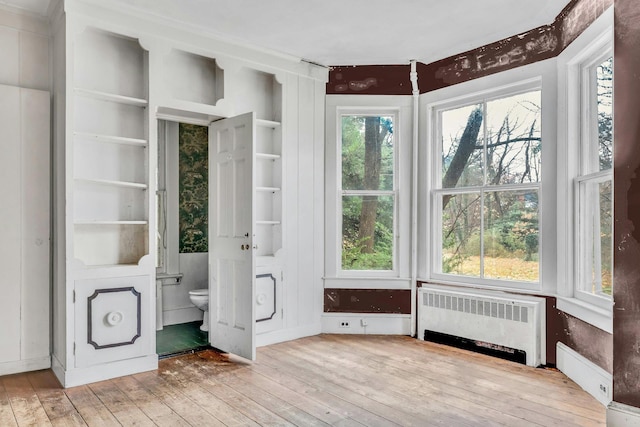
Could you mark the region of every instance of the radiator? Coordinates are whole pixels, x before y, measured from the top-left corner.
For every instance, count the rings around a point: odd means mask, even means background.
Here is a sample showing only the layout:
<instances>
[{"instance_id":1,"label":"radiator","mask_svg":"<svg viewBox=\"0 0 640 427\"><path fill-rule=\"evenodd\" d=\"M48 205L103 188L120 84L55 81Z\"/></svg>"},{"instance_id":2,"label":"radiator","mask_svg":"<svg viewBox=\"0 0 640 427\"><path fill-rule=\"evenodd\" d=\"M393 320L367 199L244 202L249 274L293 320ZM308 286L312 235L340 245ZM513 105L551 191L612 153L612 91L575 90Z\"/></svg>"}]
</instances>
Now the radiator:
<instances>
[{"instance_id":1,"label":"radiator","mask_svg":"<svg viewBox=\"0 0 640 427\"><path fill-rule=\"evenodd\" d=\"M534 367L546 363L545 326L545 298L517 295L496 291L487 291L428 284L418 289L418 337L423 340L425 331L431 331L503 347L524 351L526 355L526 364Z\"/></svg>"}]
</instances>

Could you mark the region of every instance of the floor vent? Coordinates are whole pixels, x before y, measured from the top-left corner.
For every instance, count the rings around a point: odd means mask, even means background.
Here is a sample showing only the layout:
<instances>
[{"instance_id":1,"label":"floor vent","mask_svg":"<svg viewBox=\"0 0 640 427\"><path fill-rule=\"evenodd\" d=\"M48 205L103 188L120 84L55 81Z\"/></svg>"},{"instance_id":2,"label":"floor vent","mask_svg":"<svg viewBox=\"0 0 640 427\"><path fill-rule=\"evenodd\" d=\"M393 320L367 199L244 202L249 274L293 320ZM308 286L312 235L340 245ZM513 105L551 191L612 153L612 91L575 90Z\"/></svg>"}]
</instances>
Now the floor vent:
<instances>
[{"instance_id":1,"label":"floor vent","mask_svg":"<svg viewBox=\"0 0 640 427\"><path fill-rule=\"evenodd\" d=\"M419 290L418 328L420 338L424 339L427 332L431 335L437 334L458 338L460 342L482 348L491 353L501 352L506 354L520 352L526 354L526 365L537 366L546 362L544 339L545 300L542 298L509 294L497 291L488 291L433 285L424 285Z\"/></svg>"}]
</instances>

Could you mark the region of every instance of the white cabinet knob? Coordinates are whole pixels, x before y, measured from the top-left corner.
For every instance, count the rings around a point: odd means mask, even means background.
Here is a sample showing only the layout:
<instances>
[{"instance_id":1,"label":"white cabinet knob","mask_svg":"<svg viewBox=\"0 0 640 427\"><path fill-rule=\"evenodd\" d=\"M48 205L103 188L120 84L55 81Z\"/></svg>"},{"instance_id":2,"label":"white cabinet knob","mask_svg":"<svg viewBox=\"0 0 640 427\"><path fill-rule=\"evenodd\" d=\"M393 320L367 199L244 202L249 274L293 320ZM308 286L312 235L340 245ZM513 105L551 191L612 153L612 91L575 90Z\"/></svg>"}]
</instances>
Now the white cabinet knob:
<instances>
[{"instance_id":1,"label":"white cabinet knob","mask_svg":"<svg viewBox=\"0 0 640 427\"><path fill-rule=\"evenodd\" d=\"M122 312L118 311L114 311L107 314L106 319L107 323L111 326L115 326L121 323L124 319L124 315Z\"/></svg>"},{"instance_id":2,"label":"white cabinet knob","mask_svg":"<svg viewBox=\"0 0 640 427\"><path fill-rule=\"evenodd\" d=\"M258 294L256 297L256 301L258 305L263 305L266 301L267 298L265 294Z\"/></svg>"}]
</instances>

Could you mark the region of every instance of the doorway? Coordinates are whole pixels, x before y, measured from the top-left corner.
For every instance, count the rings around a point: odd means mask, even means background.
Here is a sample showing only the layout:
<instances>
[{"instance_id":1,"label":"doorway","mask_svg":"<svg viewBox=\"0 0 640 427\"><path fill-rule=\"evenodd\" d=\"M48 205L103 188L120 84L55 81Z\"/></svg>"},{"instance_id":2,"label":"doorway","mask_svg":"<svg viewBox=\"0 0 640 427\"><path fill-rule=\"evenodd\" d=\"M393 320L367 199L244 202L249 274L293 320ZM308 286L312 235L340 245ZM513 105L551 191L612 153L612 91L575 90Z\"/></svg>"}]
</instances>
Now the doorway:
<instances>
[{"instance_id":1,"label":"doorway","mask_svg":"<svg viewBox=\"0 0 640 427\"><path fill-rule=\"evenodd\" d=\"M158 120L158 133L157 204L157 240L158 246L156 272L156 351L161 358L208 348L209 344L208 331L202 330L204 311L195 306L190 294L208 289L208 127L165 120Z\"/></svg>"}]
</instances>

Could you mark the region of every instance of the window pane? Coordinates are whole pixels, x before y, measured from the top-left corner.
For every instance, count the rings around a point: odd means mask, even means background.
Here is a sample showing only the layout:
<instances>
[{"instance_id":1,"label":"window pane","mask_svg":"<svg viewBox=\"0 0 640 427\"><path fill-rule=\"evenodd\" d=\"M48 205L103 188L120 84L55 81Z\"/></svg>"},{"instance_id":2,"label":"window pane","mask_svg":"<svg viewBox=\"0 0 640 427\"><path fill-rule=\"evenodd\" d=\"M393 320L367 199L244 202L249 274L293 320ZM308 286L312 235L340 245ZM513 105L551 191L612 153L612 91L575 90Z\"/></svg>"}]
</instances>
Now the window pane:
<instances>
[{"instance_id":1,"label":"window pane","mask_svg":"<svg viewBox=\"0 0 640 427\"><path fill-rule=\"evenodd\" d=\"M581 242L586 245L584 253L586 260L582 264L582 287L584 291L593 294L610 297L612 292L612 279L613 265L612 254L613 242L612 203L613 199L612 182L609 180L604 182L588 181L581 183L580 204L580 210L584 216L581 220L587 226L581 228L582 237Z\"/></svg>"},{"instance_id":2,"label":"window pane","mask_svg":"<svg viewBox=\"0 0 640 427\"><path fill-rule=\"evenodd\" d=\"M540 90L487 102L487 184L492 185L539 182L541 167L541 135L540 128L541 117L540 113L541 97Z\"/></svg>"},{"instance_id":3,"label":"window pane","mask_svg":"<svg viewBox=\"0 0 640 427\"><path fill-rule=\"evenodd\" d=\"M609 58L596 67L597 93L598 134L599 150L599 170L606 170L611 169L613 156L613 120L612 116L613 96L613 58Z\"/></svg>"},{"instance_id":4,"label":"window pane","mask_svg":"<svg viewBox=\"0 0 640 427\"><path fill-rule=\"evenodd\" d=\"M483 115L482 104L478 104L441 112L442 164L442 188L450 188L482 185L484 179L483 174L482 125Z\"/></svg>"},{"instance_id":5,"label":"window pane","mask_svg":"<svg viewBox=\"0 0 640 427\"><path fill-rule=\"evenodd\" d=\"M342 190L393 190L394 147L393 130L393 116L342 116Z\"/></svg>"},{"instance_id":6,"label":"window pane","mask_svg":"<svg viewBox=\"0 0 640 427\"><path fill-rule=\"evenodd\" d=\"M523 281L539 281L539 243L538 220L538 196L537 191L509 191L489 192L485 193L484 248L484 277L490 278Z\"/></svg>"},{"instance_id":7,"label":"window pane","mask_svg":"<svg viewBox=\"0 0 640 427\"><path fill-rule=\"evenodd\" d=\"M342 270L393 270L393 255L394 233L393 229L394 201L394 196L343 196L342 200L343 218L342 243Z\"/></svg>"},{"instance_id":8,"label":"window pane","mask_svg":"<svg viewBox=\"0 0 640 427\"><path fill-rule=\"evenodd\" d=\"M442 195L442 272L470 276L480 277L480 258L481 212L480 193L471 193L467 194Z\"/></svg>"}]
</instances>

